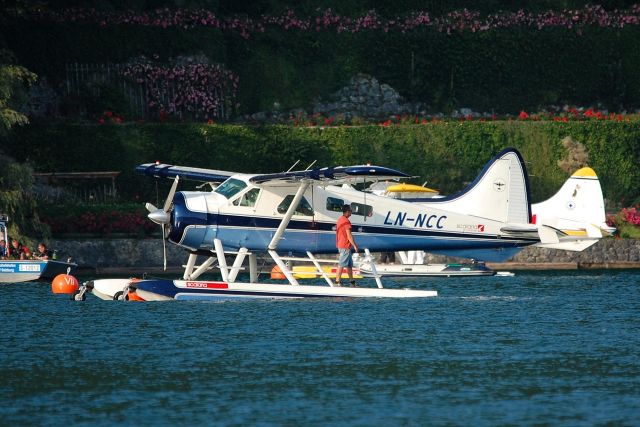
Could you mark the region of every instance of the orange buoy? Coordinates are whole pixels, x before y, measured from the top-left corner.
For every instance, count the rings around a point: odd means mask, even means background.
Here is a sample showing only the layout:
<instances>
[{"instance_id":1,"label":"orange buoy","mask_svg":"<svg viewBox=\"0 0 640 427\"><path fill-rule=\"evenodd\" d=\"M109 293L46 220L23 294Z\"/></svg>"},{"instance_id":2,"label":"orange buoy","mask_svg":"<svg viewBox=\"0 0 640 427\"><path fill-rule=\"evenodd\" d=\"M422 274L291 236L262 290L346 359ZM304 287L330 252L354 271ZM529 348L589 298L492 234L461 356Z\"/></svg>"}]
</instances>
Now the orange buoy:
<instances>
[{"instance_id":1,"label":"orange buoy","mask_svg":"<svg viewBox=\"0 0 640 427\"><path fill-rule=\"evenodd\" d=\"M285 279L286 277L278 265L276 265L272 268L271 273L271 279L275 279L277 280L281 279Z\"/></svg>"},{"instance_id":2,"label":"orange buoy","mask_svg":"<svg viewBox=\"0 0 640 427\"><path fill-rule=\"evenodd\" d=\"M133 291L129 291L127 295L126 299L130 301L145 301L143 298L138 295Z\"/></svg>"},{"instance_id":3,"label":"orange buoy","mask_svg":"<svg viewBox=\"0 0 640 427\"><path fill-rule=\"evenodd\" d=\"M72 294L79 289L79 285L78 281L74 276L66 274L58 274L53 280L51 285L52 287L52 292L55 294Z\"/></svg>"}]
</instances>

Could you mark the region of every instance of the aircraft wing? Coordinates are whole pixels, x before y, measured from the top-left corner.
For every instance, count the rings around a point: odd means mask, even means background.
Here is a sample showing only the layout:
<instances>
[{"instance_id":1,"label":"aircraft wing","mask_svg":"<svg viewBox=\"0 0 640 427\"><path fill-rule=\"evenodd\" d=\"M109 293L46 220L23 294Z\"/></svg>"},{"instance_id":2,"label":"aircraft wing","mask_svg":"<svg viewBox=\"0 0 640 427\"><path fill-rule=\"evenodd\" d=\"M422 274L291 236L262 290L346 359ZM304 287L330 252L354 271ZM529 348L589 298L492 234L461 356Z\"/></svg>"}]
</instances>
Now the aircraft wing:
<instances>
[{"instance_id":1,"label":"aircraft wing","mask_svg":"<svg viewBox=\"0 0 640 427\"><path fill-rule=\"evenodd\" d=\"M250 178L249 181L255 184L273 184L298 182L304 180L319 181L327 183L338 183L361 178L364 181L368 181L390 179L407 178L412 176L399 171L385 167L368 165L358 165L345 167L341 166L337 167L327 167L301 171L295 171L280 173L276 173L257 175Z\"/></svg>"},{"instance_id":2,"label":"aircraft wing","mask_svg":"<svg viewBox=\"0 0 640 427\"><path fill-rule=\"evenodd\" d=\"M174 178L178 176L183 179L205 182L221 182L236 174L235 172L189 167L168 165L169 164L148 163L137 166L135 171L143 174L158 177Z\"/></svg>"}]
</instances>

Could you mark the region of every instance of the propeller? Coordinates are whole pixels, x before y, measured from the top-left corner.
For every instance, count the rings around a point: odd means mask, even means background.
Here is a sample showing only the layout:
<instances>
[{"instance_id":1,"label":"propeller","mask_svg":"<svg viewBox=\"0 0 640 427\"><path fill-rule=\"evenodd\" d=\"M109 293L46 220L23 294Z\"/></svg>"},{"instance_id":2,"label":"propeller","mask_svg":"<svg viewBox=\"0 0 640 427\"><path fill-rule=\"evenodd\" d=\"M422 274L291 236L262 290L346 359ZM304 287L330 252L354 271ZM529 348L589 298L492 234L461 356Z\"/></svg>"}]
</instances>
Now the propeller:
<instances>
[{"instance_id":1,"label":"propeller","mask_svg":"<svg viewBox=\"0 0 640 427\"><path fill-rule=\"evenodd\" d=\"M148 218L155 223L161 226L162 231L163 253L163 263L164 269L166 272L167 262L166 235L165 227L170 224L171 217L170 212L171 205L176 191L179 180L179 176L176 176L162 209L156 208L152 203L146 203L145 208L149 211Z\"/></svg>"}]
</instances>

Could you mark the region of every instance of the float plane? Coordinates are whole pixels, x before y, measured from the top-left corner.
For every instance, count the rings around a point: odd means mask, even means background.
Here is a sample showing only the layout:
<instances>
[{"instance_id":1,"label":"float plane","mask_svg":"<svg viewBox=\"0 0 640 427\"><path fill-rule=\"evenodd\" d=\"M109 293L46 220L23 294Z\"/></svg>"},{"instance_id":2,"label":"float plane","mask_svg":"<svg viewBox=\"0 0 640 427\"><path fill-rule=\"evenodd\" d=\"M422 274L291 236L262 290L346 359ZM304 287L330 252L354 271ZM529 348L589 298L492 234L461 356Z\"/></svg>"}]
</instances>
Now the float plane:
<instances>
[{"instance_id":1,"label":"float plane","mask_svg":"<svg viewBox=\"0 0 640 427\"><path fill-rule=\"evenodd\" d=\"M352 207L352 232L359 247L370 257L370 252L417 250L463 254L483 254L480 258L490 261L506 260L523 247L539 243L557 243L562 232L545 224L532 224L529 184L523 159L517 149L507 148L489 161L475 181L459 194L441 199L440 203L427 205L375 195L356 188L372 182L408 178L408 174L382 166L364 165L329 167L264 174L249 174L155 163L144 164L135 168L140 173L158 178L170 178L174 181L164 205L160 209L147 202L150 219L162 227L163 245L166 240L185 249L189 254L182 280L141 280L133 284L125 283L126 279L107 279L87 282L95 294L109 298L125 284L135 289L135 293L146 300L193 299L336 297L424 297L438 295L435 291L384 288L376 276L377 288L350 288L337 286L327 275L322 276L329 286L299 285L285 261L290 260L310 260L321 272L320 261L336 262L316 259L315 254L335 254L335 225L346 203ZM257 283L257 254L270 256L287 279L288 284ZM176 191L180 180L193 180L205 183L221 183L211 191ZM197 277L211 268L219 269L223 281L199 281ZM237 279L247 257L250 282L241 284ZM195 266L198 255L207 257L201 265ZM236 256L231 265L227 264L227 256Z\"/></svg>"}]
</instances>

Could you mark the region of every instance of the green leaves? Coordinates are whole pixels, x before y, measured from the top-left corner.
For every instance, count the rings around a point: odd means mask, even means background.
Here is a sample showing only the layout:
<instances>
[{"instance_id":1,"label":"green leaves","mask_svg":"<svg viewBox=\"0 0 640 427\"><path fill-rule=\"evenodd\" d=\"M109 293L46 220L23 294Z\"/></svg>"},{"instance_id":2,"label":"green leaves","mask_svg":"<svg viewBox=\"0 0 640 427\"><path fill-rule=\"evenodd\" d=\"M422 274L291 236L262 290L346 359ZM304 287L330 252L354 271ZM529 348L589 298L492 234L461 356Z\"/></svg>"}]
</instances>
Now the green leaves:
<instances>
[{"instance_id":1,"label":"green leaves","mask_svg":"<svg viewBox=\"0 0 640 427\"><path fill-rule=\"evenodd\" d=\"M17 111L17 107L21 102L26 93L27 88L36 81L37 76L25 68L20 66L10 65L0 65L0 137L6 136L7 132L15 125L22 125L28 123L28 118L23 114Z\"/></svg>"}]
</instances>

